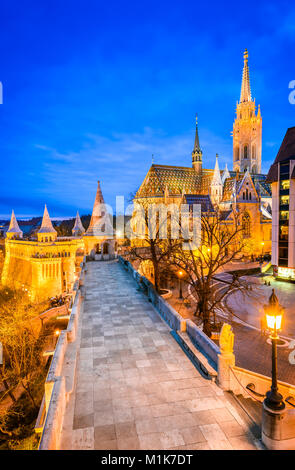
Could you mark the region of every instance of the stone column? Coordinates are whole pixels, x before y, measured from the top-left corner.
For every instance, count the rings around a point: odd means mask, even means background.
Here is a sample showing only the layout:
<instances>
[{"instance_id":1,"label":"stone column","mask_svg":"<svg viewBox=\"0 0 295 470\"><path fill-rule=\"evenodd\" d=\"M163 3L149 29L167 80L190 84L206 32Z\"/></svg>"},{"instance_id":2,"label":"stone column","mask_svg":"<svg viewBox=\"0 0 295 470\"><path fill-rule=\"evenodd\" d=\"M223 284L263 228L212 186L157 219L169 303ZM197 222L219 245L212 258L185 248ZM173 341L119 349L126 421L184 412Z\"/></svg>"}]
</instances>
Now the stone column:
<instances>
[{"instance_id":1,"label":"stone column","mask_svg":"<svg viewBox=\"0 0 295 470\"><path fill-rule=\"evenodd\" d=\"M232 353L222 353L218 355L218 379L217 377L218 384L223 390L227 391L231 390L230 369L231 366L232 368L235 364L235 355Z\"/></svg>"}]
</instances>

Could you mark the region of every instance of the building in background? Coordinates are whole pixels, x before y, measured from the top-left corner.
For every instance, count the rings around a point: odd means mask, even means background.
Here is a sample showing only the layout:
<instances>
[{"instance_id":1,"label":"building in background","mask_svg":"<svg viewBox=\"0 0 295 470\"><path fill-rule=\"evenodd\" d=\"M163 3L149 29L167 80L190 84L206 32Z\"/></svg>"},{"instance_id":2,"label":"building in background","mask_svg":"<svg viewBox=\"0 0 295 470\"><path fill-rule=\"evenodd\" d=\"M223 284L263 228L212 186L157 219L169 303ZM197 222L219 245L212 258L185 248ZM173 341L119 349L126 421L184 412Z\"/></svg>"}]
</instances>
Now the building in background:
<instances>
[{"instance_id":1,"label":"building in background","mask_svg":"<svg viewBox=\"0 0 295 470\"><path fill-rule=\"evenodd\" d=\"M269 171L267 178L272 187L272 262L275 276L295 281L295 127L288 128L276 158Z\"/></svg>"},{"instance_id":2,"label":"building in background","mask_svg":"<svg viewBox=\"0 0 295 470\"><path fill-rule=\"evenodd\" d=\"M229 171L226 165L221 171L218 155L216 155L215 169L204 168L203 153L200 146L197 122L196 126L195 139L192 155L192 167L161 165L152 164L135 197L134 202L143 203L162 203L167 204L200 203L205 212L211 207L219 211L226 224L233 224L233 207L238 211L245 241L244 255L262 255L271 252L271 187L266 181L266 175L261 174L261 148L262 120L260 110L256 113L255 101L251 97L247 49L244 54L244 63L240 99L236 109L237 115L233 127L233 165L234 171ZM143 244L142 240L133 243Z\"/></svg>"}]
</instances>

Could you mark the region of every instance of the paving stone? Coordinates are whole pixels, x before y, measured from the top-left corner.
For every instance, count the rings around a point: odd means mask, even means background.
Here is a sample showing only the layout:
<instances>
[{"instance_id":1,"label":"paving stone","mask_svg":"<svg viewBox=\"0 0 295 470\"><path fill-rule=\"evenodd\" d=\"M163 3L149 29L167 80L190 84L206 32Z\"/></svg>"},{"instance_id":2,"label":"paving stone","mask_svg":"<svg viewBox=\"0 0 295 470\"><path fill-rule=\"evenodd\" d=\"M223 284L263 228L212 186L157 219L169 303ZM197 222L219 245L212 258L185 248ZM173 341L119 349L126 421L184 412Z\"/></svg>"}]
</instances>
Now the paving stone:
<instances>
[{"instance_id":1,"label":"paving stone","mask_svg":"<svg viewBox=\"0 0 295 470\"><path fill-rule=\"evenodd\" d=\"M137 286L131 276L116 262L89 262L85 281L86 297L79 321L81 335L76 374L76 385L67 405L62 438L63 448L84 449L123 450L140 449L145 450L178 449L199 450L204 449L255 448L252 437L247 435L235 415L230 412L222 390L201 376L170 334L170 329L161 319L143 294L137 291Z\"/></svg>"}]
</instances>

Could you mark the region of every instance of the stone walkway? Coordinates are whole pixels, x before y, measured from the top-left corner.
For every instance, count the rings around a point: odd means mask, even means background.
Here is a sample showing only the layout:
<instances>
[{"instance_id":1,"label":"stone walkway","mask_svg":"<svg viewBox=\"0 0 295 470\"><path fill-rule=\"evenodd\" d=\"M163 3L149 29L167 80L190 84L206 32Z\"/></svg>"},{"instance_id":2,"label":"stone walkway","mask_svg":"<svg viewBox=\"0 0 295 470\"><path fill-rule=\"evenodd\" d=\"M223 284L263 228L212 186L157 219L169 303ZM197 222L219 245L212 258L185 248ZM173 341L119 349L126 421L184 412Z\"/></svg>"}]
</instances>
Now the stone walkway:
<instances>
[{"instance_id":1,"label":"stone walkway","mask_svg":"<svg viewBox=\"0 0 295 470\"><path fill-rule=\"evenodd\" d=\"M62 449L143 449L256 449L253 437L235 409L226 399L222 391L214 384L202 377L172 337L169 328L161 319L142 293L137 291L135 281L117 262L89 262L87 266L85 286L86 294L83 312L80 317L79 334L80 347L77 364L76 385L67 407L62 436Z\"/></svg>"}]
</instances>

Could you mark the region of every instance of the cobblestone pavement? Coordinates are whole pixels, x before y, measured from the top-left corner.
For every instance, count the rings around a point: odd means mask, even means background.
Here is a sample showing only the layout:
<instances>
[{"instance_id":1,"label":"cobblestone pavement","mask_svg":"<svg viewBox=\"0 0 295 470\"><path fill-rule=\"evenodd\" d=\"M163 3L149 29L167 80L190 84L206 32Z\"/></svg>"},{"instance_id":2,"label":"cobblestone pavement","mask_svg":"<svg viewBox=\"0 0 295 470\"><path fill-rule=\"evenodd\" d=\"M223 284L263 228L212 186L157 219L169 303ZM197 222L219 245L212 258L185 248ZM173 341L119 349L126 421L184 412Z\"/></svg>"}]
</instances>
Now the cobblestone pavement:
<instances>
[{"instance_id":1,"label":"cobblestone pavement","mask_svg":"<svg viewBox=\"0 0 295 470\"><path fill-rule=\"evenodd\" d=\"M239 324L232 322L233 330L235 334L235 343L234 350L236 358L236 365L240 367L248 369L267 376L271 377L271 356L272 358L271 344L267 343L268 336L261 336L260 332ZM295 385L295 365L290 364L288 357L291 351L288 347L278 347L278 379L285 382Z\"/></svg>"},{"instance_id":2,"label":"cobblestone pavement","mask_svg":"<svg viewBox=\"0 0 295 470\"><path fill-rule=\"evenodd\" d=\"M84 309L80 316L79 333L80 348L77 362L76 385L68 403L62 433L62 449L153 449L256 449L254 438L234 407L229 403L221 390L215 385L201 376L171 336L170 331L141 292L137 291L135 281L117 262L88 262L85 285L86 293Z\"/></svg>"}]
</instances>

